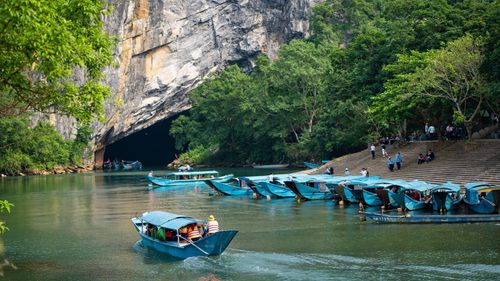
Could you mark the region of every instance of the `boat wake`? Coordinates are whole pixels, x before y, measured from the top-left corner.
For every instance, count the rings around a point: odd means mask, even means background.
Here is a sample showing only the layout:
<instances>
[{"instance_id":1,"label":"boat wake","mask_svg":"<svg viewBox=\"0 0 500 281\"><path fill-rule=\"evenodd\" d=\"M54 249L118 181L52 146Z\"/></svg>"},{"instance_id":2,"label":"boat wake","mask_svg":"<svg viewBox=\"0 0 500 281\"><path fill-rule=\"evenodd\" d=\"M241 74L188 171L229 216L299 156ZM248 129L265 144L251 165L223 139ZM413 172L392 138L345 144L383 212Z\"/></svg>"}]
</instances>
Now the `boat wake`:
<instances>
[{"instance_id":1,"label":"boat wake","mask_svg":"<svg viewBox=\"0 0 500 281\"><path fill-rule=\"evenodd\" d=\"M404 264L399 261L383 259L369 259L331 254L295 254L267 253L228 249L221 257L201 258L190 258L183 261L182 267L187 270L202 272L210 272L218 276L241 280L268 280L272 278L282 280L365 280L366 276L381 277L385 280L425 280L448 279L469 279L473 278L488 279L500 273L500 265L459 265L427 266Z\"/></svg>"}]
</instances>

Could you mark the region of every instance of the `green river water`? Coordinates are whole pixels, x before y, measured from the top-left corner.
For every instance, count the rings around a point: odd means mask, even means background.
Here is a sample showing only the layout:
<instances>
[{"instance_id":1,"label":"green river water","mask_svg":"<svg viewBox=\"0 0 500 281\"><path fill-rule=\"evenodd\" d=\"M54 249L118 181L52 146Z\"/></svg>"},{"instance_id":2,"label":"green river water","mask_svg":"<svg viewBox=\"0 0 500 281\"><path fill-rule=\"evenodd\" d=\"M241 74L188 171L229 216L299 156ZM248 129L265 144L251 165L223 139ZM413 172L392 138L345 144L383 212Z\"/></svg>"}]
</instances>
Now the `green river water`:
<instances>
[{"instance_id":1,"label":"green river water","mask_svg":"<svg viewBox=\"0 0 500 281\"><path fill-rule=\"evenodd\" d=\"M298 203L292 199L256 200L246 197L210 197L208 187L177 188L167 191L156 190L150 191L144 177L147 171L127 173L100 173L0 178L0 198L15 204L11 215L2 214L2 219L6 221L10 231L0 236L4 258L15 265L17 269L4 265L0 272L5 280L500 280L500 223L437 225L381 225L369 221L363 222L358 219L356 206L341 207L329 201L314 201ZM211 214L216 216L222 228L240 230L222 256L190 258L182 261L175 261L141 246L139 238L130 221L131 217L149 210L163 210L206 219ZM253 169L224 169L223 173L231 172L237 175L253 175L266 172Z\"/></svg>"}]
</instances>

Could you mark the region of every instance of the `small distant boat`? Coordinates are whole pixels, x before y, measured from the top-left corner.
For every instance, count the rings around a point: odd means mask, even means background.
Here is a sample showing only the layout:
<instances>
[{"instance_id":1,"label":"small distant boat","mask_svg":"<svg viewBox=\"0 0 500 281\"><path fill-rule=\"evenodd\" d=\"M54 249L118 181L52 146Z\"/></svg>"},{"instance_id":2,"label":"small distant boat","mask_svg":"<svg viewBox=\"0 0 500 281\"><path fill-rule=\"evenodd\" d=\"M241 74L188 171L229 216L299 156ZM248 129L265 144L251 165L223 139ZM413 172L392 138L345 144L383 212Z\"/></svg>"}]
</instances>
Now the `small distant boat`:
<instances>
[{"instance_id":1,"label":"small distant boat","mask_svg":"<svg viewBox=\"0 0 500 281\"><path fill-rule=\"evenodd\" d=\"M325 164L331 161L329 160L322 160L321 164L314 163L310 162L303 162L304 166L305 166L309 169L314 169L320 167L320 166Z\"/></svg>"},{"instance_id":2,"label":"small distant boat","mask_svg":"<svg viewBox=\"0 0 500 281\"><path fill-rule=\"evenodd\" d=\"M288 164L270 164L266 165L253 165L253 168L258 169L283 169L288 167L290 165Z\"/></svg>"},{"instance_id":3,"label":"small distant boat","mask_svg":"<svg viewBox=\"0 0 500 281\"><path fill-rule=\"evenodd\" d=\"M206 180L204 181L208 186L212 188L220 194L225 195L233 196L242 195L246 195L251 194L252 190L248 186L244 185L242 185L242 182L238 179L232 179L232 180L225 182L226 183L215 181L217 180Z\"/></svg>"},{"instance_id":4,"label":"small distant boat","mask_svg":"<svg viewBox=\"0 0 500 281\"><path fill-rule=\"evenodd\" d=\"M142 168L142 163L138 161L122 161L120 165L121 165L121 169L125 171L132 170L141 170Z\"/></svg>"},{"instance_id":5,"label":"small distant boat","mask_svg":"<svg viewBox=\"0 0 500 281\"><path fill-rule=\"evenodd\" d=\"M377 213L367 212L362 212L363 215L377 222L382 223L409 223L413 224L424 223L462 223L485 222L500 222L500 215L433 215L413 215L409 214L403 215L390 215Z\"/></svg>"},{"instance_id":6,"label":"small distant boat","mask_svg":"<svg viewBox=\"0 0 500 281\"><path fill-rule=\"evenodd\" d=\"M451 182L447 182L447 183L437 186L431 189L431 193L433 210L443 212L441 211L446 211L450 210L458 204L462 200L462 196L460 194L460 186Z\"/></svg>"},{"instance_id":7,"label":"small distant boat","mask_svg":"<svg viewBox=\"0 0 500 281\"><path fill-rule=\"evenodd\" d=\"M209 179L221 182L225 182L231 180L234 176L230 174L230 175L219 176L219 173L216 171L194 171L190 172L176 172L167 174L165 177L157 177L150 175L147 176L147 179L153 184L159 186L206 186L205 180Z\"/></svg>"},{"instance_id":8,"label":"small distant boat","mask_svg":"<svg viewBox=\"0 0 500 281\"><path fill-rule=\"evenodd\" d=\"M237 233L239 231L233 230L222 230L212 234L204 235L198 240L194 241L182 236L182 229L192 225L202 229L206 227L207 221L194 218L161 211L145 212L142 216L131 219L134 226L142 240L142 243L145 247L153 249L179 259L184 259L197 256L210 256L219 255L225 250Z\"/></svg>"},{"instance_id":9,"label":"small distant boat","mask_svg":"<svg viewBox=\"0 0 500 281\"><path fill-rule=\"evenodd\" d=\"M500 200L500 186L498 186L484 182L472 182L464 185L466 191L464 200L465 202L473 212L484 214L488 214L492 213L499 212Z\"/></svg>"}]
</instances>

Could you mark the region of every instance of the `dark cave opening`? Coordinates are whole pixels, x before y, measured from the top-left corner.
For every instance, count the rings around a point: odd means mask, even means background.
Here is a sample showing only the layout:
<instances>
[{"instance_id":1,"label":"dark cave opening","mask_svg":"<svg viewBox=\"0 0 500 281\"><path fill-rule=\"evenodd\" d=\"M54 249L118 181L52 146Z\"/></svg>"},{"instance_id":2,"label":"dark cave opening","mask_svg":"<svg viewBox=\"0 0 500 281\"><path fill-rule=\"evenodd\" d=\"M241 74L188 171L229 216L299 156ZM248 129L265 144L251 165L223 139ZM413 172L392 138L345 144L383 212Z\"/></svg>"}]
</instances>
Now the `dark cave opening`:
<instances>
[{"instance_id":1,"label":"dark cave opening","mask_svg":"<svg viewBox=\"0 0 500 281\"><path fill-rule=\"evenodd\" d=\"M164 167L169 163L173 161L177 152L175 148L175 140L169 133L172 121L176 119L179 115L176 115L172 117L161 121L149 127L124 138L117 141L107 146L104 155L104 160L108 159L113 160L115 159L120 160L138 161L142 162L143 167Z\"/></svg>"}]
</instances>

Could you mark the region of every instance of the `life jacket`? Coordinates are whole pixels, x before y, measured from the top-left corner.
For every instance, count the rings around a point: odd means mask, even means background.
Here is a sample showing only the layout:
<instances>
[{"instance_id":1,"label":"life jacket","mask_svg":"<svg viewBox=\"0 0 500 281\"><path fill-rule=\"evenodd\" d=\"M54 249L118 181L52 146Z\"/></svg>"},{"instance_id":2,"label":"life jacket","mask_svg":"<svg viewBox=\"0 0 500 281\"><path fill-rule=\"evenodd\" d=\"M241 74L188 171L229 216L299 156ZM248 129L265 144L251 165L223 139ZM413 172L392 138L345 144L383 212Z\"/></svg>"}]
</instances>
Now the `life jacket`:
<instances>
[{"instance_id":1,"label":"life jacket","mask_svg":"<svg viewBox=\"0 0 500 281\"><path fill-rule=\"evenodd\" d=\"M212 234L218 232L219 230L219 225L217 221L213 220L210 221L209 220L207 224L208 228L208 234Z\"/></svg>"},{"instance_id":2,"label":"life jacket","mask_svg":"<svg viewBox=\"0 0 500 281\"><path fill-rule=\"evenodd\" d=\"M193 227L189 233L188 232L188 237L186 238L193 240L191 239L201 238L200 232L199 231L197 227Z\"/></svg>"}]
</instances>

